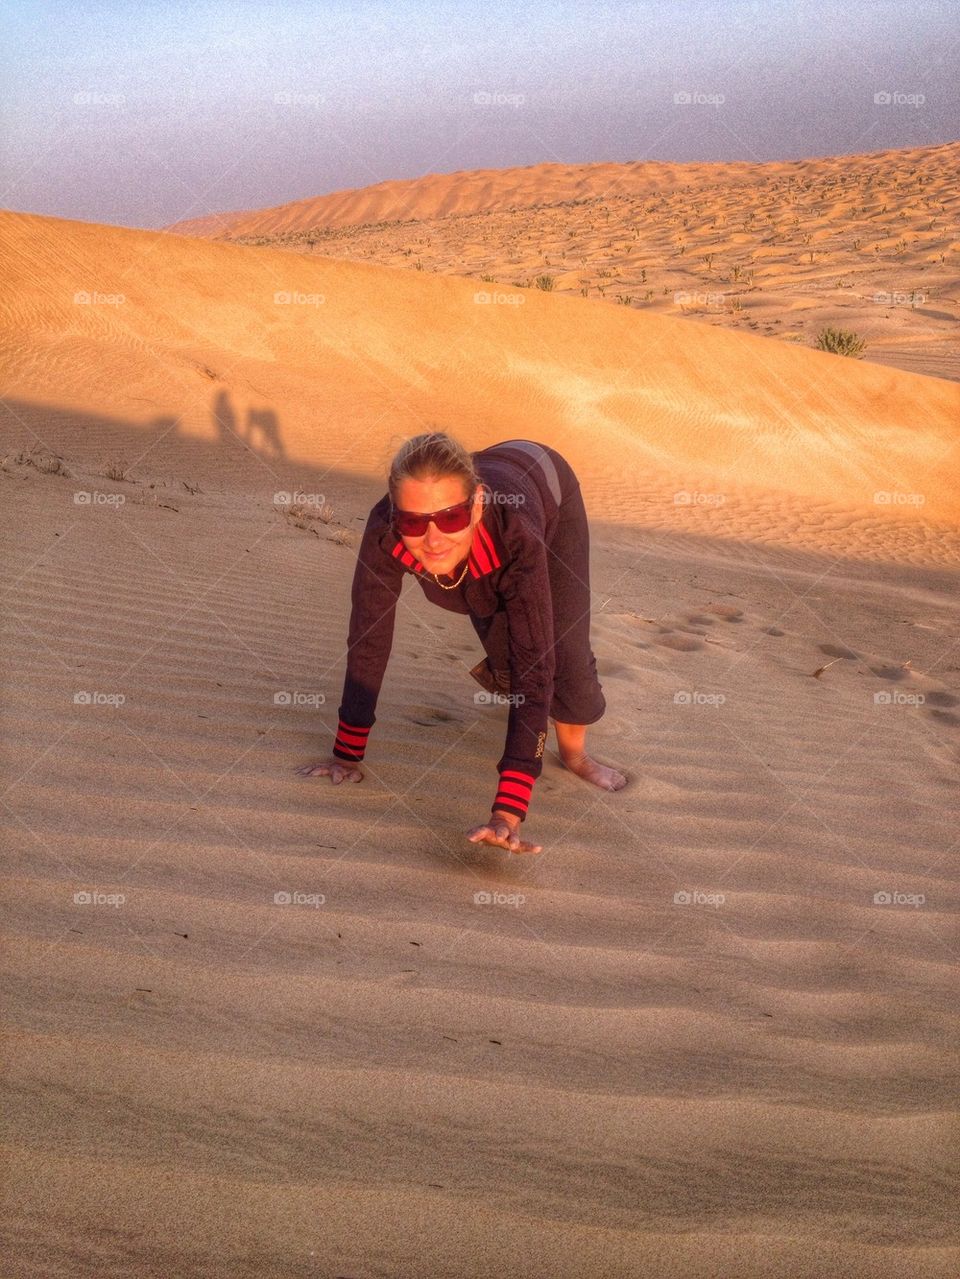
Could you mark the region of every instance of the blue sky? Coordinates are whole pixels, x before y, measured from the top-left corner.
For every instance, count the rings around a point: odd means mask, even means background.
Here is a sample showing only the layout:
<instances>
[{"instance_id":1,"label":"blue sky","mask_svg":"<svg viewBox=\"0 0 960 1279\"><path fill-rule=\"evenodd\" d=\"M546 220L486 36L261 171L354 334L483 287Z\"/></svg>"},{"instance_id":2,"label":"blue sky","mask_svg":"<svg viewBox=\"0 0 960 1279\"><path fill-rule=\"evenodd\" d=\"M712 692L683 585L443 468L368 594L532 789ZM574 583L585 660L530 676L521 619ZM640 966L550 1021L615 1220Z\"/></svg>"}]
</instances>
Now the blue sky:
<instances>
[{"instance_id":1,"label":"blue sky","mask_svg":"<svg viewBox=\"0 0 960 1279\"><path fill-rule=\"evenodd\" d=\"M0 25L2 96L0 206L85 220L152 228L214 211L258 207L394 178L546 162L772 160L935 144L960 138L960 0L849 0L652 0L644 4L484 2L421 3L260 2L170 4L151 0L85 4L8 0Z\"/></svg>"}]
</instances>

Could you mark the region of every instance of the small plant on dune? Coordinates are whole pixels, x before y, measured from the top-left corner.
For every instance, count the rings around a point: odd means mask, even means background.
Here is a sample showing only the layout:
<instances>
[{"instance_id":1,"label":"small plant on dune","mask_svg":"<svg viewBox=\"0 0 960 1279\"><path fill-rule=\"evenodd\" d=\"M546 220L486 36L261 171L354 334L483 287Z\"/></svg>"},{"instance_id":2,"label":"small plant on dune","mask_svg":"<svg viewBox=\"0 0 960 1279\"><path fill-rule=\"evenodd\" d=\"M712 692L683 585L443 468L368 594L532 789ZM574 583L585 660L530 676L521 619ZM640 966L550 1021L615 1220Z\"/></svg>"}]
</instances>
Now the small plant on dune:
<instances>
[{"instance_id":1,"label":"small plant on dune","mask_svg":"<svg viewBox=\"0 0 960 1279\"><path fill-rule=\"evenodd\" d=\"M105 477L113 481L125 481L127 477L126 470L122 464L118 462L112 462L108 464L103 473Z\"/></svg>"},{"instance_id":2,"label":"small plant on dune","mask_svg":"<svg viewBox=\"0 0 960 1279\"><path fill-rule=\"evenodd\" d=\"M551 291L554 289L555 281L554 277L547 275L539 275L535 281L536 287L544 291Z\"/></svg>"},{"instance_id":3,"label":"small plant on dune","mask_svg":"<svg viewBox=\"0 0 960 1279\"><path fill-rule=\"evenodd\" d=\"M852 331L827 327L818 334L815 343L817 349L831 353L854 358L862 358L866 347L866 341Z\"/></svg>"}]
</instances>

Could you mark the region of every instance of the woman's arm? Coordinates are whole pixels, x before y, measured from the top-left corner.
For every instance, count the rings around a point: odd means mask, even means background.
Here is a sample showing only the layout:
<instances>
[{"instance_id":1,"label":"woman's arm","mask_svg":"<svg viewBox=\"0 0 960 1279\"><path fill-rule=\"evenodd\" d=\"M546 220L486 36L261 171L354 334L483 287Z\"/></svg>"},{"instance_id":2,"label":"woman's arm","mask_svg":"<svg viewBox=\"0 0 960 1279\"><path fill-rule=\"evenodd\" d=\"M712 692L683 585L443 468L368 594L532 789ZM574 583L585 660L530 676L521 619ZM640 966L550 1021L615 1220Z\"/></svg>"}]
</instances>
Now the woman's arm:
<instances>
[{"instance_id":1,"label":"woman's arm","mask_svg":"<svg viewBox=\"0 0 960 1279\"><path fill-rule=\"evenodd\" d=\"M517 513L504 535L511 558L498 586L507 614L510 673L510 704L504 752L498 762L499 782L491 812L503 811L525 820L535 782L542 770L542 756L546 740L555 673L553 613L547 549L536 525Z\"/></svg>"},{"instance_id":2,"label":"woman's arm","mask_svg":"<svg viewBox=\"0 0 960 1279\"><path fill-rule=\"evenodd\" d=\"M384 529L388 498L384 498L370 512L358 553L352 584L347 663L333 753L337 758L356 762L363 759L370 729L376 721L375 709L392 646L397 601L401 590L404 571L399 562L386 555L379 542Z\"/></svg>"}]
</instances>

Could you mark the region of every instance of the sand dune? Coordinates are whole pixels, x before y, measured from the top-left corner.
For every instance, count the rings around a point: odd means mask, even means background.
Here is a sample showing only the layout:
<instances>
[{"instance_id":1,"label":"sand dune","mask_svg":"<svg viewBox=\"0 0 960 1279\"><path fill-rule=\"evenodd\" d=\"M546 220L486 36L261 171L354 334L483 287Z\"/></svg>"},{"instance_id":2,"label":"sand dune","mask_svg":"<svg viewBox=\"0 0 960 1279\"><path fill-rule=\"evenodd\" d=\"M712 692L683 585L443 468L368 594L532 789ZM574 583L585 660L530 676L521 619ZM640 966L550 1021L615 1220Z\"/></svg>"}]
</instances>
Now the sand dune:
<instances>
[{"instance_id":1,"label":"sand dune","mask_svg":"<svg viewBox=\"0 0 960 1279\"><path fill-rule=\"evenodd\" d=\"M597 164L454 173L382 184L256 211L184 221L168 229L184 234L478 278L485 286L538 287L810 346L827 326L853 330L865 343L865 360L960 381L960 274L960 198L954 176L960 166L960 142L945 145L763 164Z\"/></svg>"},{"instance_id":2,"label":"sand dune","mask_svg":"<svg viewBox=\"0 0 960 1279\"><path fill-rule=\"evenodd\" d=\"M9 277L0 312L3 369L4 769L7 1164L4 1235L18 1275L481 1276L949 1276L957 1266L957 769L960 762L960 499L955 485L960 398L956 384L593 301L524 290L521 303L475 302L475 281L27 215L1 215L0 244ZM518 434L555 444L578 470L591 519L594 646L609 708L590 738L597 755L631 776L617 795L591 790L549 753L527 824L544 854L522 859L469 844L463 832L487 811L506 713L474 702L472 627L405 589L363 786L297 779L293 766L328 752L340 691L354 549L398 437L432 425L451 429L473 448Z\"/></svg>"}]
</instances>

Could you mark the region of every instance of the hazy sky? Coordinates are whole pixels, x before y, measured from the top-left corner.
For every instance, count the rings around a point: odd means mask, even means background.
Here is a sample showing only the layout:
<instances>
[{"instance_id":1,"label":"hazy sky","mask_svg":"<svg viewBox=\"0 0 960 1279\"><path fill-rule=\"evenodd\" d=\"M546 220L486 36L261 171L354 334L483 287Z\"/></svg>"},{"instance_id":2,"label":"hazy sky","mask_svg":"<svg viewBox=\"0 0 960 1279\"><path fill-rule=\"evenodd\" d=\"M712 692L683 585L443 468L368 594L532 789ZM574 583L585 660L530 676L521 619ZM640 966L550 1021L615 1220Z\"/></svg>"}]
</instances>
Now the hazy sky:
<instances>
[{"instance_id":1,"label":"hazy sky","mask_svg":"<svg viewBox=\"0 0 960 1279\"><path fill-rule=\"evenodd\" d=\"M208 212L258 207L395 178L484 167L641 160L769 160L935 144L960 138L960 0L651 0L647 3L541 3L536 0L390 0L386 3L279 0L232 4L7 0L0 22L2 93L0 206L85 220L154 228Z\"/></svg>"}]
</instances>

